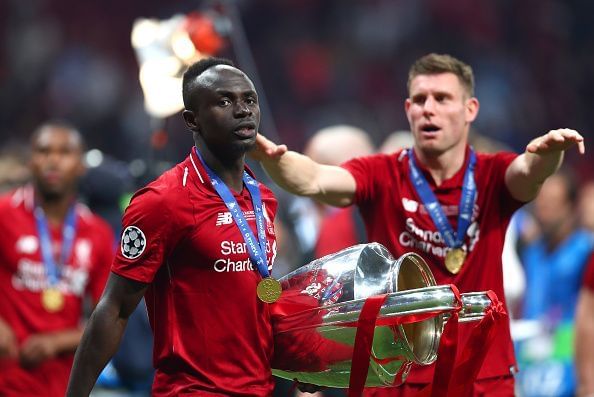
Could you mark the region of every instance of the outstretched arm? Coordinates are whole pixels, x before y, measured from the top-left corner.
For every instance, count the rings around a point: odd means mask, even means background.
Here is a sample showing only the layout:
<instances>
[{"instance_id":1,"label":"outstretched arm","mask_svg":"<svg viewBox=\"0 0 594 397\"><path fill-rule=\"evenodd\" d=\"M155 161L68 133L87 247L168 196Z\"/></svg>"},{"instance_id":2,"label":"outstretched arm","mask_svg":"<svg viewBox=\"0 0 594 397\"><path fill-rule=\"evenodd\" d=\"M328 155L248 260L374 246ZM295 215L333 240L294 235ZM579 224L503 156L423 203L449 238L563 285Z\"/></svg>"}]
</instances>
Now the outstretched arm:
<instances>
[{"instance_id":1,"label":"outstretched arm","mask_svg":"<svg viewBox=\"0 0 594 397\"><path fill-rule=\"evenodd\" d=\"M319 164L308 157L293 151L288 151L286 145L277 145L258 133L255 149L250 153L251 157L260 162L273 181L285 190L297 195L313 197L322 202L330 205L342 207L347 206L353 203L356 186L355 180L349 172L341 167Z\"/></svg>"},{"instance_id":2,"label":"outstretched arm","mask_svg":"<svg viewBox=\"0 0 594 397\"><path fill-rule=\"evenodd\" d=\"M526 202L535 198L545 180L559 168L562 162L565 150L577 144L580 153L583 154L585 151L584 139L577 131L569 129L558 129L549 131L548 133L534 139L528 144L524 153L519 156L511 163L506 172L505 181L508 188L513 197L519 201Z\"/></svg>"},{"instance_id":3,"label":"outstretched arm","mask_svg":"<svg viewBox=\"0 0 594 397\"><path fill-rule=\"evenodd\" d=\"M148 285L112 273L109 278L104 293L92 314L87 324L80 344L76 352L73 366L66 395L70 397L79 396L88 396L92 389L101 371L116 351L118 347L129 317L136 307L147 289Z\"/></svg>"}]
</instances>

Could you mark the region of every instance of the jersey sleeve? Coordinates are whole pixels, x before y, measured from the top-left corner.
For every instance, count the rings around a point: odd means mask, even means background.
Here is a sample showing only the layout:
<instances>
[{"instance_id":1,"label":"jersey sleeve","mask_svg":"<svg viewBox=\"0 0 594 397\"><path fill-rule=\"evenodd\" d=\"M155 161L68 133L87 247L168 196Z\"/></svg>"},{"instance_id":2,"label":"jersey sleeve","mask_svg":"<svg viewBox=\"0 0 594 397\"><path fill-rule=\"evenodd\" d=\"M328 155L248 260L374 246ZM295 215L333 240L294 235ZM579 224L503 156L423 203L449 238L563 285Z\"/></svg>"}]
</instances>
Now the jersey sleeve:
<instances>
[{"instance_id":1,"label":"jersey sleeve","mask_svg":"<svg viewBox=\"0 0 594 397\"><path fill-rule=\"evenodd\" d=\"M388 159L386 155L381 154L356 158L350 160L342 164L341 167L349 171L354 178L356 183L356 188L354 200L354 204L360 204L371 199L375 195L377 187L377 181L383 176L382 172L385 168L381 166L382 160Z\"/></svg>"},{"instance_id":2,"label":"jersey sleeve","mask_svg":"<svg viewBox=\"0 0 594 397\"><path fill-rule=\"evenodd\" d=\"M145 283L151 283L155 275L177 243L179 236L179 228L176 228L174 217L170 207L171 199L167 199L168 195L175 195L172 191L162 188L149 186L138 191L133 197L123 216L122 227L122 232L114 261L111 268L112 272L130 279Z\"/></svg>"},{"instance_id":3,"label":"jersey sleeve","mask_svg":"<svg viewBox=\"0 0 594 397\"><path fill-rule=\"evenodd\" d=\"M114 256L114 248L115 246L114 235L108 224L102 222L98 228L97 226L97 234L96 238L97 250L96 260L91 271L89 283L87 286L87 293L91 298L94 304L98 302L106 284L110 269Z\"/></svg>"},{"instance_id":4,"label":"jersey sleeve","mask_svg":"<svg viewBox=\"0 0 594 397\"><path fill-rule=\"evenodd\" d=\"M502 208L506 215L511 215L518 209L526 203L514 198L509 190L505 181L505 174L509 166L518 156L518 154L510 152L500 152L493 155L492 170L490 181L501 181L499 191L496 196L501 197L502 206Z\"/></svg>"}]
</instances>

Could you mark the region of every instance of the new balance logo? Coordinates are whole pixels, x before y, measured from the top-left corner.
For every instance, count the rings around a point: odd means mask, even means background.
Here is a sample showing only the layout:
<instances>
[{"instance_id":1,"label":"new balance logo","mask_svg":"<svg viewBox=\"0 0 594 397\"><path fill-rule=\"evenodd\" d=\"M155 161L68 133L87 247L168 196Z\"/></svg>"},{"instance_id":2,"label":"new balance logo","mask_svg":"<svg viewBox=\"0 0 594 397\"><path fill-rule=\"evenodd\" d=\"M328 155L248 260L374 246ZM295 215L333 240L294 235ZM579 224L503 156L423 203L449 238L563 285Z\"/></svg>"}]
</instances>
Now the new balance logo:
<instances>
[{"instance_id":1,"label":"new balance logo","mask_svg":"<svg viewBox=\"0 0 594 397\"><path fill-rule=\"evenodd\" d=\"M216 222L216 226L227 225L233 223L233 219L231 213L229 212L225 212L221 213L218 213L217 219Z\"/></svg>"}]
</instances>

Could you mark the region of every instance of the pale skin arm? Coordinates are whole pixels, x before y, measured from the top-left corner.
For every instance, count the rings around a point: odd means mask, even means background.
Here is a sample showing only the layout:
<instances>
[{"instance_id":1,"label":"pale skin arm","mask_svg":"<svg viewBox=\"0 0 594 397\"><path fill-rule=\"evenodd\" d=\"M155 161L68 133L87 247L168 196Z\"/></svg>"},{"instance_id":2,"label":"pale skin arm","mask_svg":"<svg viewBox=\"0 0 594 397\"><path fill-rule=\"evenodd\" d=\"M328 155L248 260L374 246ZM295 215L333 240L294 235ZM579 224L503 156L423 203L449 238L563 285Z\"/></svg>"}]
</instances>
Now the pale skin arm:
<instances>
[{"instance_id":1,"label":"pale skin arm","mask_svg":"<svg viewBox=\"0 0 594 397\"><path fill-rule=\"evenodd\" d=\"M18 348L16 338L12 329L1 317L0 319L0 358L16 358L18 355Z\"/></svg>"},{"instance_id":2,"label":"pale skin arm","mask_svg":"<svg viewBox=\"0 0 594 397\"><path fill-rule=\"evenodd\" d=\"M577 131L569 129L558 129L549 131L548 133L532 140L526 147L526 151L515 159L508 168L505 175L505 179L506 185L513 197L518 200L523 202L527 202L535 198L545 180L559 168L562 162L565 150L577 144L580 154L585 154L585 148L584 139Z\"/></svg>"},{"instance_id":3,"label":"pale skin arm","mask_svg":"<svg viewBox=\"0 0 594 397\"><path fill-rule=\"evenodd\" d=\"M594 396L594 291L587 288L582 288L579 297L576 311L575 346L576 358L575 356L578 381L578 396L583 397L590 397Z\"/></svg>"},{"instance_id":4,"label":"pale skin arm","mask_svg":"<svg viewBox=\"0 0 594 397\"><path fill-rule=\"evenodd\" d=\"M30 368L34 367L46 360L54 357L62 353L71 352L75 351L80 341L83 332L82 329L77 328L58 331L49 333L35 334L28 337L21 346L19 353L19 358L23 367Z\"/></svg>"},{"instance_id":5,"label":"pale skin arm","mask_svg":"<svg viewBox=\"0 0 594 397\"><path fill-rule=\"evenodd\" d=\"M282 188L296 195L312 197L328 205L344 207L352 204L356 188L355 178L346 170L338 166L321 165L304 155L287 149L286 145L278 145L258 133L255 149L250 153L251 157L260 162L272 180Z\"/></svg>"},{"instance_id":6,"label":"pale skin arm","mask_svg":"<svg viewBox=\"0 0 594 397\"><path fill-rule=\"evenodd\" d=\"M77 349L66 395L70 397L89 396L98 376L109 360L116 353L129 317L139 303L149 285L137 282L112 273L109 278L104 293L92 314L85 328L80 345Z\"/></svg>"}]
</instances>

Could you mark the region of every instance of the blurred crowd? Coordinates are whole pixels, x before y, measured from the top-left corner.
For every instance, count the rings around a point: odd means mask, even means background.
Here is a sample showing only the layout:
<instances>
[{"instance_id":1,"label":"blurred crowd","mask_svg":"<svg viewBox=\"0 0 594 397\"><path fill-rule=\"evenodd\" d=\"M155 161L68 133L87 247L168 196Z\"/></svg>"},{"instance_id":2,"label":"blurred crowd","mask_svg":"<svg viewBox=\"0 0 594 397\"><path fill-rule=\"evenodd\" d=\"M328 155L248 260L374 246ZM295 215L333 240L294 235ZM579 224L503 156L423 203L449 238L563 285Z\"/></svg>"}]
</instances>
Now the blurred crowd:
<instances>
[{"instance_id":1,"label":"blurred crowd","mask_svg":"<svg viewBox=\"0 0 594 397\"><path fill-rule=\"evenodd\" d=\"M397 131L407 125L402 105L406 92L406 71L412 60L429 51L454 53L473 65L477 83L476 94L482 106L471 140L478 151L512 150L520 153L531 138L552 128L570 126L585 135L587 148L592 140L594 69L594 3L586 1L539 0L490 2L422 0L324 1L302 0L236 1L271 113L272 122L265 133L325 164L339 164L353 157L380 151L388 153L413 144L408 131ZM214 6L218 2L148 1L116 1L88 2L37 0L26 1L8 0L0 4L3 45L0 57L0 192L6 192L29 181L27 139L35 127L48 118L65 118L80 128L89 147L85 159L89 170L81 183L81 197L119 233L121 211L133 191L169 165L185 157L188 139L180 116L153 121L144 112L142 92L137 80L138 68L130 42L130 28L136 17L167 18L176 13ZM520 368L518 394L524 396L568 396L576 390L573 360L575 306L586 264L591 255L594 230L594 176L591 153L581 158L570 156L560 173L546 182L537 200L516 214L508 232L510 237L504 258L508 296L514 322L512 326ZM358 212L352 209L339 210L278 191L281 213L277 224L279 248L275 271L279 277L317 257L366 240ZM142 394L150 383L151 369L126 362L120 365L119 379L108 371L102 377L106 390L128 388ZM145 350L128 343L150 341L141 308L135 337L123 345L125 359ZM166 141L156 145L154 132L165 127ZM230 44L223 55L234 57Z\"/></svg>"}]
</instances>

